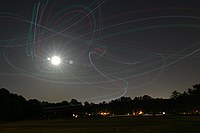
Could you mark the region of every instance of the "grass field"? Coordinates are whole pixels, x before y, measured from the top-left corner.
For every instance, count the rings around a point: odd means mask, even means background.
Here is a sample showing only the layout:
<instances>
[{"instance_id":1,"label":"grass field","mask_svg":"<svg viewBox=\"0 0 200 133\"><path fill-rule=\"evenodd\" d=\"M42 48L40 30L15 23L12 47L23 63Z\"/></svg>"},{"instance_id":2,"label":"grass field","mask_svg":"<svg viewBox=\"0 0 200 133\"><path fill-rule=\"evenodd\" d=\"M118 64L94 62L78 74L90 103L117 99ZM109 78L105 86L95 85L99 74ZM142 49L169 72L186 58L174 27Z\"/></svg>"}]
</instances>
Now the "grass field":
<instances>
[{"instance_id":1,"label":"grass field","mask_svg":"<svg viewBox=\"0 0 200 133\"><path fill-rule=\"evenodd\" d=\"M200 133L200 117L198 116L164 116L162 117L130 117L102 118L90 118L80 119L58 120L33 120L13 122L0 122L0 133Z\"/></svg>"}]
</instances>

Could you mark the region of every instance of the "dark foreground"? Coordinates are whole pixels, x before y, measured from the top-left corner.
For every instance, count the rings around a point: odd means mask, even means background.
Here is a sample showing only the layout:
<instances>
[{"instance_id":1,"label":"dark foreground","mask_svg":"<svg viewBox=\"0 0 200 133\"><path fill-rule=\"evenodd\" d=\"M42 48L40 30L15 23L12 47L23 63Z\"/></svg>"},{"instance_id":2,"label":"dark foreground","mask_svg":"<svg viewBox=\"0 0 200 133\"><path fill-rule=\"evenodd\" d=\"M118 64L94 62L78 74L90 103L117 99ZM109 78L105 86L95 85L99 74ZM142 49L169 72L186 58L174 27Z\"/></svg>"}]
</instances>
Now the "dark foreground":
<instances>
[{"instance_id":1,"label":"dark foreground","mask_svg":"<svg viewBox=\"0 0 200 133\"><path fill-rule=\"evenodd\" d=\"M88 118L82 119L60 120L33 120L13 122L0 122L0 133L56 133L200 133L200 116L163 116L161 117L130 117L102 118Z\"/></svg>"}]
</instances>

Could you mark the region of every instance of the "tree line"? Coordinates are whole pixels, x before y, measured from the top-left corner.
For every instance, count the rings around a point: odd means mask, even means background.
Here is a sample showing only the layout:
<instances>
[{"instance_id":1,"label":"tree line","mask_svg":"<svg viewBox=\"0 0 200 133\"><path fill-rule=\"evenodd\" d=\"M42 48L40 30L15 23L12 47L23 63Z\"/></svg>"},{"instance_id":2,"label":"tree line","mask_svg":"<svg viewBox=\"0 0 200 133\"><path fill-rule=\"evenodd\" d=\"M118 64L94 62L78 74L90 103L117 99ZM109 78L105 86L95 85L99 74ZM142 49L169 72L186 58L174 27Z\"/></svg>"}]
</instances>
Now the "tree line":
<instances>
[{"instance_id":1,"label":"tree line","mask_svg":"<svg viewBox=\"0 0 200 133\"><path fill-rule=\"evenodd\" d=\"M171 96L169 99L157 98L153 98L147 95L136 97L133 99L129 97L123 97L113 100L109 102L102 102L98 104L86 102L82 103L73 98L70 102L66 101L59 102L57 103L41 102L36 99L27 100L20 95L15 94L11 93L5 88L0 89L0 120L3 121L19 120L30 119L48 119L80 117L82 118L87 117L99 117L109 115L132 115L151 114L153 115L162 113L175 115L186 114L195 115L200 114L200 84L195 84L190 88L182 93L177 91L173 91Z\"/></svg>"}]
</instances>

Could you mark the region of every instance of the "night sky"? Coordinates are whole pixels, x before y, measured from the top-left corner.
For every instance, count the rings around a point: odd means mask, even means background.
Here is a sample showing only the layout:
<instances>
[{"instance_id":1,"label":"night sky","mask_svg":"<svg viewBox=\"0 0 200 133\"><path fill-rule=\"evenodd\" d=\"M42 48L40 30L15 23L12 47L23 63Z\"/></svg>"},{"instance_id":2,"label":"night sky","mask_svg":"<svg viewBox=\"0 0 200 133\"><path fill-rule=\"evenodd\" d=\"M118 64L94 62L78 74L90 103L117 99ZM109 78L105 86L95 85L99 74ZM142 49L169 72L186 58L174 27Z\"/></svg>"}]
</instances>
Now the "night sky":
<instances>
[{"instance_id":1,"label":"night sky","mask_svg":"<svg viewBox=\"0 0 200 133\"><path fill-rule=\"evenodd\" d=\"M10 92L19 94L23 96L27 99L37 99L41 101L56 102L67 100L76 99L82 102L87 101L92 102L109 101L124 96L128 96L133 97L147 95L154 97L165 98L169 98L173 89L181 92L185 91L193 85L200 82L200 1L194 0L92 0L1 0L0 5L0 88L7 88ZM53 56L60 56L60 65L54 65L50 62Z\"/></svg>"}]
</instances>

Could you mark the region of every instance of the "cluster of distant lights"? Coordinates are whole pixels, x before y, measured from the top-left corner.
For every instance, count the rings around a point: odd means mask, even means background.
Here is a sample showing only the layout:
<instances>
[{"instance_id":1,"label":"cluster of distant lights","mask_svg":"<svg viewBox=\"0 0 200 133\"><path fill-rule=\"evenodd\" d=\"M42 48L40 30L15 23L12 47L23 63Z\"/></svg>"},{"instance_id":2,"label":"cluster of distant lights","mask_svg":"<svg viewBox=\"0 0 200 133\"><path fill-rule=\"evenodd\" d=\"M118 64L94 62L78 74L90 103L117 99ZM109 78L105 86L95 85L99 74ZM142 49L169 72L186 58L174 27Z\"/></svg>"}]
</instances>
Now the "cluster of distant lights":
<instances>
[{"instance_id":1,"label":"cluster of distant lights","mask_svg":"<svg viewBox=\"0 0 200 133\"><path fill-rule=\"evenodd\" d=\"M97 113L98 115L106 117L120 117L125 116L123 117L128 116L155 116L152 114L145 114L144 111L140 111L142 110L135 112L131 113L133 114L127 113L128 114L123 114L119 115L121 114L116 115L112 113L108 112L101 112ZM92 113L94 114L89 113L85 113L85 117L97 116L95 115L97 114ZM162 116L166 115L166 112L160 112L154 115L158 116ZM74 114L72 115L74 119L75 118L81 117L77 114ZM197 110L196 112L198 113Z\"/></svg>"},{"instance_id":2,"label":"cluster of distant lights","mask_svg":"<svg viewBox=\"0 0 200 133\"><path fill-rule=\"evenodd\" d=\"M62 62L61 58L58 56L51 56L53 57L48 57L47 60L51 62L51 64L55 66L59 66ZM68 61L67 59L66 62L68 62L70 65L73 64L73 61L71 60Z\"/></svg>"},{"instance_id":3,"label":"cluster of distant lights","mask_svg":"<svg viewBox=\"0 0 200 133\"><path fill-rule=\"evenodd\" d=\"M109 112L101 112L97 113L98 115L106 117L123 117L121 116L126 117L127 115L127 117L131 116L129 117L136 116L145 116L143 117L148 116L155 116L153 115L158 116L164 116L168 114L165 112L161 112L154 114L150 114L146 113L143 111L139 110L139 111L131 113L124 114L120 114L116 115ZM87 117L96 116L96 114L94 113L90 114L92 113L85 113L85 116L83 117ZM184 115L190 115L194 113L190 112L181 112L183 113L178 113ZM74 119L75 118L81 117L81 115L75 114L72 115ZM196 109L195 114L200 114L200 112L198 109L197 111Z\"/></svg>"}]
</instances>

